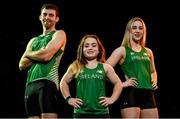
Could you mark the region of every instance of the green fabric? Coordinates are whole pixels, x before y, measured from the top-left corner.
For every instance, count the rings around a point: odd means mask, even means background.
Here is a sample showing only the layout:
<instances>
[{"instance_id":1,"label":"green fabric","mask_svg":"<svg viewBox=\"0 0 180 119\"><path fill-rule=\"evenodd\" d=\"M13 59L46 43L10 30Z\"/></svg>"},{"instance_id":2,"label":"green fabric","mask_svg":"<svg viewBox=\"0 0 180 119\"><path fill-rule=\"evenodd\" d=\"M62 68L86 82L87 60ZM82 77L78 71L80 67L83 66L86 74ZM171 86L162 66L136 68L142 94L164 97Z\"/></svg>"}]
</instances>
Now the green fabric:
<instances>
[{"instance_id":1,"label":"green fabric","mask_svg":"<svg viewBox=\"0 0 180 119\"><path fill-rule=\"evenodd\" d=\"M93 69L90 69L86 67L84 67L77 78L76 77L77 88L76 92L77 98L79 98L83 100L83 105L78 109L74 109L74 113L91 114L107 114L109 113L108 108L103 107L99 102L100 101L99 97L104 96L105 96L105 86L106 76L103 65L104 64L98 63L97 67Z\"/></svg>"},{"instance_id":2,"label":"green fabric","mask_svg":"<svg viewBox=\"0 0 180 119\"><path fill-rule=\"evenodd\" d=\"M50 72L52 69L56 61L56 59L62 52L62 50L59 50L53 57L50 61L46 62L36 62L32 65L28 71L27 84L36 80L45 79L52 80L54 79L49 77L50 73ZM32 46L32 51L36 51L46 46L52 38L52 35L56 32L54 31L49 33L45 36L41 36L41 35L39 36L33 41Z\"/></svg>"},{"instance_id":3,"label":"green fabric","mask_svg":"<svg viewBox=\"0 0 180 119\"><path fill-rule=\"evenodd\" d=\"M125 74L128 78L134 77L138 80L137 81L138 84L136 88L139 88L152 89L151 78L150 61L150 60L148 56L147 51L145 48L141 48L143 49L139 52L136 52L131 49L132 48L126 47L125 46L126 52L125 62L121 65L121 67Z\"/></svg>"}]
</instances>

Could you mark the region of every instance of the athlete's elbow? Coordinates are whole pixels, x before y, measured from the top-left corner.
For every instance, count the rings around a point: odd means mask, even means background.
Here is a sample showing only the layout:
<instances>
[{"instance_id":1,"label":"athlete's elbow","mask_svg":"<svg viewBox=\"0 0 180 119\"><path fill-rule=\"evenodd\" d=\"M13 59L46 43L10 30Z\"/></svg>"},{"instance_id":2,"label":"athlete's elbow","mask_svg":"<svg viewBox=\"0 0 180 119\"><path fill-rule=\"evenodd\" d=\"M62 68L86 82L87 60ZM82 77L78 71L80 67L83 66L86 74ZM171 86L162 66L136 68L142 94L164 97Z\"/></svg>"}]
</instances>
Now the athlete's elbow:
<instances>
[{"instance_id":1,"label":"athlete's elbow","mask_svg":"<svg viewBox=\"0 0 180 119\"><path fill-rule=\"evenodd\" d=\"M42 61L47 62L51 60L53 56L50 54L46 54L43 58L42 56Z\"/></svg>"},{"instance_id":2,"label":"athlete's elbow","mask_svg":"<svg viewBox=\"0 0 180 119\"><path fill-rule=\"evenodd\" d=\"M25 67L21 64L19 64L19 70L21 71L25 69Z\"/></svg>"}]
</instances>

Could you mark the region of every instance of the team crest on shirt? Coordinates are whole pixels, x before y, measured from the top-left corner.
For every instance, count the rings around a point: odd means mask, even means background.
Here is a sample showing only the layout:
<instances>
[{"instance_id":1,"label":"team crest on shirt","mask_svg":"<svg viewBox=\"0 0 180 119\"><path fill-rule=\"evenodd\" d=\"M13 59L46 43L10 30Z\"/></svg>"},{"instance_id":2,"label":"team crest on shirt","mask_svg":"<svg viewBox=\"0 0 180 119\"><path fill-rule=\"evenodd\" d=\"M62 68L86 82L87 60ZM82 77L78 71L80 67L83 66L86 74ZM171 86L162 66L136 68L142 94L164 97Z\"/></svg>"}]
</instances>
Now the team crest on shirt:
<instances>
[{"instance_id":1,"label":"team crest on shirt","mask_svg":"<svg viewBox=\"0 0 180 119\"><path fill-rule=\"evenodd\" d=\"M102 70L97 70L96 74L97 73L102 74Z\"/></svg>"},{"instance_id":2,"label":"team crest on shirt","mask_svg":"<svg viewBox=\"0 0 180 119\"><path fill-rule=\"evenodd\" d=\"M134 55L134 52L130 52L130 55Z\"/></svg>"},{"instance_id":3,"label":"team crest on shirt","mask_svg":"<svg viewBox=\"0 0 180 119\"><path fill-rule=\"evenodd\" d=\"M144 56L147 56L147 53L143 53Z\"/></svg>"}]
</instances>

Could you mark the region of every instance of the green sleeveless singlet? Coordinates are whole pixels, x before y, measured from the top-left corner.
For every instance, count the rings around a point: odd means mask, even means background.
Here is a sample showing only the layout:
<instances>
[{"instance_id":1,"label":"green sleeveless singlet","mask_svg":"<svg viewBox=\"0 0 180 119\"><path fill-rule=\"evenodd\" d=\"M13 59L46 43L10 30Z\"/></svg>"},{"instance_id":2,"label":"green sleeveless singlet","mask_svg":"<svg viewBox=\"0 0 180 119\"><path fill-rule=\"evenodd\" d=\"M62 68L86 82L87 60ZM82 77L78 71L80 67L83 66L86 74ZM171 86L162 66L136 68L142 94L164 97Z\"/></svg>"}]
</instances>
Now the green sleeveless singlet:
<instances>
[{"instance_id":1,"label":"green sleeveless singlet","mask_svg":"<svg viewBox=\"0 0 180 119\"><path fill-rule=\"evenodd\" d=\"M150 61L149 56L148 58L147 50L144 48L142 48L140 52L136 52L131 49L132 48L126 47L125 48L126 52L126 56L125 60L123 64L121 64L121 67L125 74L128 78L133 77L134 77L138 80L137 81L138 84L136 88L152 89L151 78Z\"/></svg>"},{"instance_id":2,"label":"green sleeveless singlet","mask_svg":"<svg viewBox=\"0 0 180 119\"><path fill-rule=\"evenodd\" d=\"M50 61L46 62L36 62L32 65L28 71L27 83L26 83L27 85L32 82L43 79L46 79L52 81L56 84L56 85L59 90L59 81L58 68L63 52L60 48ZM50 40L51 42L52 37L55 32L56 31L51 31L53 32L49 32L46 36L42 36L40 35L33 41L32 46L32 51L36 51L46 46L49 42Z\"/></svg>"},{"instance_id":3,"label":"green sleeveless singlet","mask_svg":"<svg viewBox=\"0 0 180 119\"><path fill-rule=\"evenodd\" d=\"M106 108L100 105L99 102L99 97L104 96L105 96L105 86L106 76L104 68L102 63L98 63L97 67L93 69L90 69L86 67L84 67L81 71L79 75L76 79L77 87L76 94L77 98L79 98L83 100L83 105L78 109L74 109L74 113L89 114L108 114L109 112L108 108Z\"/></svg>"}]
</instances>

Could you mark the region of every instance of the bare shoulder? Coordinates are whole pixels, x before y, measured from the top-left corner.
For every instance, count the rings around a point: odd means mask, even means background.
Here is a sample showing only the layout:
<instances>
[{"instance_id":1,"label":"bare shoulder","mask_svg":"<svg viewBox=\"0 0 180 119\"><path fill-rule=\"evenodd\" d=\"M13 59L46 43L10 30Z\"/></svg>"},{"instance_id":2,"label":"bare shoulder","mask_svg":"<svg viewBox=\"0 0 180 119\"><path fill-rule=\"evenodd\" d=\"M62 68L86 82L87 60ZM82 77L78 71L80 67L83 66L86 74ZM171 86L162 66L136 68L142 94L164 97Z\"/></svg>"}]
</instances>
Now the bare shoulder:
<instances>
[{"instance_id":1,"label":"bare shoulder","mask_svg":"<svg viewBox=\"0 0 180 119\"><path fill-rule=\"evenodd\" d=\"M28 43L27 47L30 46L37 37L33 37L33 39L32 37Z\"/></svg>"},{"instance_id":2,"label":"bare shoulder","mask_svg":"<svg viewBox=\"0 0 180 119\"><path fill-rule=\"evenodd\" d=\"M123 46L121 46L117 48L114 50L114 52L119 53L121 53L125 51L125 47Z\"/></svg>"},{"instance_id":3,"label":"bare shoulder","mask_svg":"<svg viewBox=\"0 0 180 119\"><path fill-rule=\"evenodd\" d=\"M73 72L73 65L71 63L68 67L67 71Z\"/></svg>"},{"instance_id":4,"label":"bare shoulder","mask_svg":"<svg viewBox=\"0 0 180 119\"><path fill-rule=\"evenodd\" d=\"M115 54L113 55L120 57L120 59L124 57L125 57L125 47L123 46L119 46L121 47L116 48L113 53Z\"/></svg>"},{"instance_id":5,"label":"bare shoulder","mask_svg":"<svg viewBox=\"0 0 180 119\"><path fill-rule=\"evenodd\" d=\"M106 63L103 63L103 66L106 72L109 70L112 70L113 68L110 64Z\"/></svg>"},{"instance_id":6,"label":"bare shoulder","mask_svg":"<svg viewBox=\"0 0 180 119\"><path fill-rule=\"evenodd\" d=\"M63 30L57 30L55 34L62 35L62 36L66 35L65 31Z\"/></svg>"},{"instance_id":7,"label":"bare shoulder","mask_svg":"<svg viewBox=\"0 0 180 119\"><path fill-rule=\"evenodd\" d=\"M72 64L67 68L67 70L65 74L71 76L69 77L73 77L74 76Z\"/></svg>"},{"instance_id":8,"label":"bare shoulder","mask_svg":"<svg viewBox=\"0 0 180 119\"><path fill-rule=\"evenodd\" d=\"M150 48L146 47L144 48L146 49L148 53L152 53L152 50Z\"/></svg>"},{"instance_id":9,"label":"bare shoulder","mask_svg":"<svg viewBox=\"0 0 180 119\"><path fill-rule=\"evenodd\" d=\"M64 30L57 30L53 37L56 39L60 39L61 41L66 42L66 34Z\"/></svg>"},{"instance_id":10,"label":"bare shoulder","mask_svg":"<svg viewBox=\"0 0 180 119\"><path fill-rule=\"evenodd\" d=\"M119 49L120 51L119 52L123 54L125 53L125 47L124 46L120 46Z\"/></svg>"},{"instance_id":11,"label":"bare shoulder","mask_svg":"<svg viewBox=\"0 0 180 119\"><path fill-rule=\"evenodd\" d=\"M29 42L35 41L34 40L38 37L35 37L31 38Z\"/></svg>"},{"instance_id":12,"label":"bare shoulder","mask_svg":"<svg viewBox=\"0 0 180 119\"><path fill-rule=\"evenodd\" d=\"M144 48L146 49L149 56L153 56L153 52L150 48L146 47Z\"/></svg>"}]
</instances>

